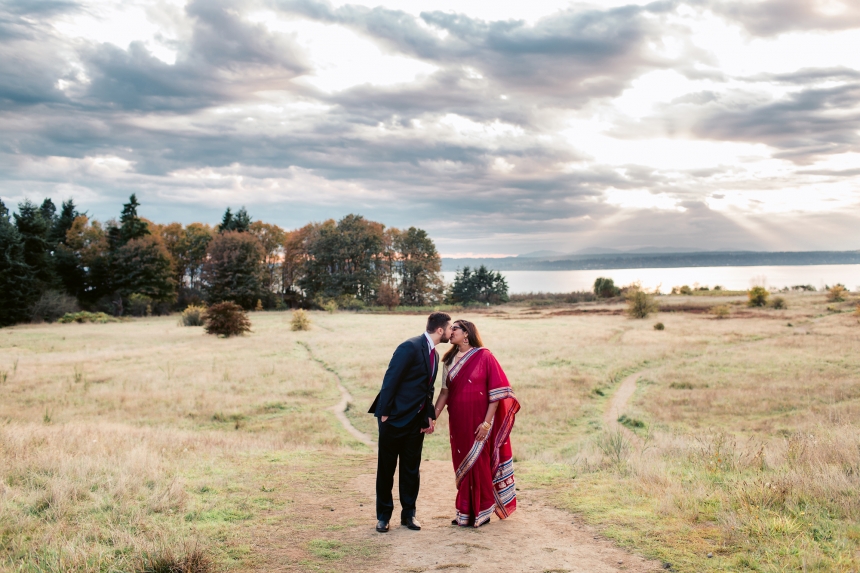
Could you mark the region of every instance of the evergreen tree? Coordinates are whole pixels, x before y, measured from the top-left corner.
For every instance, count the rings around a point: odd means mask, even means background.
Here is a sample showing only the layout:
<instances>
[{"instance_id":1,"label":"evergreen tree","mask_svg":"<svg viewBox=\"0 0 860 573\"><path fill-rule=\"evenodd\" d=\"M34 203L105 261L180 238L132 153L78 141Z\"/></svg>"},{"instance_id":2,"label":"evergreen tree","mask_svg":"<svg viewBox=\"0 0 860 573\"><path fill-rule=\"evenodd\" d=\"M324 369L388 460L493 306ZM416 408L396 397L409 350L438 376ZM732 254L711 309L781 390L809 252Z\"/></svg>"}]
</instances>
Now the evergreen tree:
<instances>
[{"instance_id":1,"label":"evergreen tree","mask_svg":"<svg viewBox=\"0 0 860 573\"><path fill-rule=\"evenodd\" d=\"M244 206L234 214L228 206L223 216L221 224L218 227L218 232L222 233L235 231L240 232L248 232L251 226L252 220L245 207Z\"/></svg>"},{"instance_id":2,"label":"evergreen tree","mask_svg":"<svg viewBox=\"0 0 860 573\"><path fill-rule=\"evenodd\" d=\"M51 250L48 241L48 233L51 225L44 218L41 210L28 199L19 204L18 213L14 214L15 225L23 243L24 255L24 260L31 270L38 283L38 288L42 290L55 283L50 254Z\"/></svg>"},{"instance_id":3,"label":"evergreen tree","mask_svg":"<svg viewBox=\"0 0 860 573\"><path fill-rule=\"evenodd\" d=\"M132 194L129 198L129 202L123 205L123 209L120 216L119 237L119 247L132 240L141 238L150 234L147 223L139 217L137 212L140 204L137 200L136 195Z\"/></svg>"},{"instance_id":4,"label":"evergreen tree","mask_svg":"<svg viewBox=\"0 0 860 573\"><path fill-rule=\"evenodd\" d=\"M66 241L66 234L71 227L75 219L79 214L72 199L63 202L60 213L55 219L52 227L49 233L48 240L53 245L57 245Z\"/></svg>"},{"instance_id":5,"label":"evergreen tree","mask_svg":"<svg viewBox=\"0 0 860 573\"><path fill-rule=\"evenodd\" d=\"M231 208L228 206L222 218L221 223L217 226L217 230L219 233L231 231L233 223L233 216Z\"/></svg>"},{"instance_id":6,"label":"evergreen tree","mask_svg":"<svg viewBox=\"0 0 860 573\"><path fill-rule=\"evenodd\" d=\"M5 205L0 200L0 326L5 326L26 320L28 316L28 309L35 299L36 289L35 281L31 269L25 260L24 244L16 226L12 224L9 218L9 212Z\"/></svg>"},{"instance_id":7,"label":"evergreen tree","mask_svg":"<svg viewBox=\"0 0 860 573\"><path fill-rule=\"evenodd\" d=\"M50 198L45 198L40 208L40 213L43 219L49 227L49 234L51 228L55 224L56 218L56 206Z\"/></svg>"},{"instance_id":8,"label":"evergreen tree","mask_svg":"<svg viewBox=\"0 0 860 573\"><path fill-rule=\"evenodd\" d=\"M143 295L159 302L169 302L175 298L176 289L171 258L166 248L157 238L151 235L146 235L129 241L117 250L113 256L114 289L125 301L133 294Z\"/></svg>"},{"instance_id":9,"label":"evergreen tree","mask_svg":"<svg viewBox=\"0 0 860 573\"><path fill-rule=\"evenodd\" d=\"M206 262L203 267L203 281L207 288L207 298L210 303L217 303L231 300L246 309L254 308L256 301L263 296L263 262L265 253L257 238L249 233L231 231L218 234L209 245Z\"/></svg>"},{"instance_id":10,"label":"evergreen tree","mask_svg":"<svg viewBox=\"0 0 860 573\"><path fill-rule=\"evenodd\" d=\"M53 268L60 285L65 292L73 296L79 296L79 290L82 284L83 269L79 269L75 258L71 250L66 247L66 235L71 228L78 213L72 200L63 201L60 213L55 219L48 235L48 241L53 249Z\"/></svg>"},{"instance_id":11,"label":"evergreen tree","mask_svg":"<svg viewBox=\"0 0 860 573\"><path fill-rule=\"evenodd\" d=\"M450 289L448 296L448 302L452 304L487 303L496 304L509 301L507 281L499 272L488 269L482 264L478 269L473 270L467 266L457 272L454 282Z\"/></svg>"}]
</instances>

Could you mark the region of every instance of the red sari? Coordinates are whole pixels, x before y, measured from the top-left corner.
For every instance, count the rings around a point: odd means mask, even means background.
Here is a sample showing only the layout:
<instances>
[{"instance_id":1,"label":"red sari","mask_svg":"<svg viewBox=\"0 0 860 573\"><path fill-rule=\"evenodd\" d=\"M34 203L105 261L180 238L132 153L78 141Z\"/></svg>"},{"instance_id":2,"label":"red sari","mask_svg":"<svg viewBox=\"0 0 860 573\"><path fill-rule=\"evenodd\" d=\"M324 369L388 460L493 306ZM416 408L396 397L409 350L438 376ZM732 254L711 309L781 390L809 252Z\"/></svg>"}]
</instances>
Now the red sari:
<instances>
[{"instance_id":1,"label":"red sari","mask_svg":"<svg viewBox=\"0 0 860 573\"><path fill-rule=\"evenodd\" d=\"M516 509L516 499L512 453L509 436L520 406L500 365L490 351L484 348L473 348L450 371L447 378L450 439L458 492L456 499L457 525L478 527L488 521L493 512L501 519L507 518ZM475 435L476 428L484 421L490 402L499 402L488 437L483 441L477 441Z\"/></svg>"}]
</instances>

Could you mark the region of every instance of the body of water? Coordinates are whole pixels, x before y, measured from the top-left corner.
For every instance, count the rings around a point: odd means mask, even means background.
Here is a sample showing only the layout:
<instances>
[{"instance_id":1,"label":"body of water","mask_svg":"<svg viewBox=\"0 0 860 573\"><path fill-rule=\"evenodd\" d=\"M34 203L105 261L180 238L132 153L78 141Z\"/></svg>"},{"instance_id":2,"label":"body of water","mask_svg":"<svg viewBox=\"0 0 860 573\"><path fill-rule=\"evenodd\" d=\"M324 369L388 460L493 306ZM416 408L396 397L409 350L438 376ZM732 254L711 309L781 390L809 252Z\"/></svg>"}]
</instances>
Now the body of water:
<instances>
[{"instance_id":1,"label":"body of water","mask_svg":"<svg viewBox=\"0 0 860 573\"><path fill-rule=\"evenodd\" d=\"M849 290L860 290L860 265L810 265L806 266L763 266L618 269L556 271L501 271L507 280L511 293L590 291L597 277L611 277L617 286L623 286L639 281L645 289L660 287L661 292L668 293L673 286L690 285L696 284L713 288L716 284L730 290L745 290L756 284L779 288L796 285L812 285L818 289L838 283L845 285ZM446 283L451 284L456 273L452 271L442 272Z\"/></svg>"}]
</instances>

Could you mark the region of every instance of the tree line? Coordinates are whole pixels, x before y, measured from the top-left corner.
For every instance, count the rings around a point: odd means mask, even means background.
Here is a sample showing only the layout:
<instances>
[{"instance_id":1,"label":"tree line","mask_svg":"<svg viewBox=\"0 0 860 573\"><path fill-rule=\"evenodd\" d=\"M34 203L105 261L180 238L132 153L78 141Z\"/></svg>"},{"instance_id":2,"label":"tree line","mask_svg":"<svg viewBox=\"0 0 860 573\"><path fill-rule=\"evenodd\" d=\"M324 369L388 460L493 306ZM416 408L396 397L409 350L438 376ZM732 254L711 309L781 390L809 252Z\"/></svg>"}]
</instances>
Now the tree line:
<instances>
[{"instance_id":1,"label":"tree line","mask_svg":"<svg viewBox=\"0 0 860 573\"><path fill-rule=\"evenodd\" d=\"M244 207L235 212L227 208L220 224L156 224L139 216L140 203L133 194L116 219L102 223L79 211L73 200L64 201L59 210L49 198L38 205L26 199L14 214L0 201L0 326L35 320L52 320L79 308L113 314L162 314L195 303L235 302L246 308L310 308L333 304L350 309L374 304L420 306L436 305L445 299L440 256L426 231L413 227L401 231L350 213L339 221L329 220L289 231L276 225L253 220Z\"/></svg>"}]
</instances>

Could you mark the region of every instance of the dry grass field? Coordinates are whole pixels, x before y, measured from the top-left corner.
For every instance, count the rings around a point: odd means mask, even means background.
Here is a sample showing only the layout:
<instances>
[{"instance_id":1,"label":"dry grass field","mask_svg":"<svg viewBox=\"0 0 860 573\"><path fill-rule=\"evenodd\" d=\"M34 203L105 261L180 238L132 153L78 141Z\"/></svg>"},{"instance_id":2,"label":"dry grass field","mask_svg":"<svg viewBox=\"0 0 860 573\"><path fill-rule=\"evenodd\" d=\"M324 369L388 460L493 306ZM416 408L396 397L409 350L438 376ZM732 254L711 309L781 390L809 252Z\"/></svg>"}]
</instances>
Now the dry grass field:
<instances>
[{"instance_id":1,"label":"dry grass field","mask_svg":"<svg viewBox=\"0 0 860 573\"><path fill-rule=\"evenodd\" d=\"M375 435L374 419L365 413L393 349L400 340L421 332L424 316L313 312L311 331L291 332L290 313L252 313L253 334L224 340L178 325L174 316L118 323L22 326L0 330L0 571L155 571L167 562L204 563L198 570L374 571L389 549L385 541L362 533L374 523L373 501L344 485L350 476L374 470L374 453L340 426L330 408L339 401L338 378L355 399L346 415L357 429ZM582 516L610 538L636 552L668 562L675 571L860 571L860 327L851 302L829 304L821 293L787 294L788 310L746 309L742 297L660 297L665 312L641 321L624 317L621 305L506 306L464 316L478 323L485 341L502 362L523 406L513 436L520 488ZM619 427L604 422L604 412L621 379L633 373L640 379ZM436 434L425 442L426 458L448 460L445 416ZM725 320L701 311L718 304L731 308Z\"/></svg>"}]
</instances>

